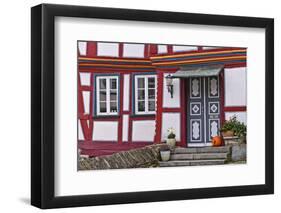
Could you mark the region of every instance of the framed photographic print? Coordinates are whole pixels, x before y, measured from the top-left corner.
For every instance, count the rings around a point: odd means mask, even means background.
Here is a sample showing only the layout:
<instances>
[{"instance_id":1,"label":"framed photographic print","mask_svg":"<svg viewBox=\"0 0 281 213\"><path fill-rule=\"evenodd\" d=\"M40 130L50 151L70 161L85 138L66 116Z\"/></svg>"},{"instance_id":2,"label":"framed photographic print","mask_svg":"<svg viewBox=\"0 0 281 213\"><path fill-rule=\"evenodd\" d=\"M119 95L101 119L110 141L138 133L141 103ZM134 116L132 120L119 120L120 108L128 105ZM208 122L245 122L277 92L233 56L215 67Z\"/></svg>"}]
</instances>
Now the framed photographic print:
<instances>
[{"instance_id":1,"label":"framed photographic print","mask_svg":"<svg viewBox=\"0 0 281 213\"><path fill-rule=\"evenodd\" d=\"M274 193L274 19L247 17L106 8L43 4L31 8L32 65L31 69L32 109L31 204L41 208L52 208L176 200L266 194Z\"/></svg>"}]
</instances>

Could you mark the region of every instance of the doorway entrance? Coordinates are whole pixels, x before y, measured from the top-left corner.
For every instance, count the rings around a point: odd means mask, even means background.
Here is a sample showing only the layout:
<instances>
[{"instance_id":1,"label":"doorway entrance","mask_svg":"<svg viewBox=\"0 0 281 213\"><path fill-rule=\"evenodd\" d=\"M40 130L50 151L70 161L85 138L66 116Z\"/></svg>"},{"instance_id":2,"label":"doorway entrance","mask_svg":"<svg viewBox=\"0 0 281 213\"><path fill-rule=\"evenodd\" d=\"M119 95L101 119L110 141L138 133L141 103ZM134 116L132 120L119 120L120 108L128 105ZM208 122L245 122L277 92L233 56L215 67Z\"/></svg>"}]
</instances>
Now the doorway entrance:
<instances>
[{"instance_id":1,"label":"doorway entrance","mask_svg":"<svg viewBox=\"0 0 281 213\"><path fill-rule=\"evenodd\" d=\"M211 145L211 141L212 137L219 135L220 125L220 119L221 113L220 104L221 100L219 76L211 76L207 77L191 77L187 79L187 146L191 147L206 146Z\"/></svg>"}]
</instances>

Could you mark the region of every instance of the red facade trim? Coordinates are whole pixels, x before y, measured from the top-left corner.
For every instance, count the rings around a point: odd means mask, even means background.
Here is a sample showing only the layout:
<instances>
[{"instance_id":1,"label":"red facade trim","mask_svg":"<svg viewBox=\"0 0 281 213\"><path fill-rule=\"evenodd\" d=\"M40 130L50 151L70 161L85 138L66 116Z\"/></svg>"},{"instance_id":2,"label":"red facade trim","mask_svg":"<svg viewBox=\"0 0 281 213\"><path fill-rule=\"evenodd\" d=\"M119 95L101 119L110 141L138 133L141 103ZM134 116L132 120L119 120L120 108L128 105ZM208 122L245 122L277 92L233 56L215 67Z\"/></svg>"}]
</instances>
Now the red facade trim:
<instances>
[{"instance_id":1,"label":"red facade trim","mask_svg":"<svg viewBox=\"0 0 281 213\"><path fill-rule=\"evenodd\" d=\"M182 107L178 108L162 108L162 112L182 112Z\"/></svg>"},{"instance_id":2,"label":"red facade trim","mask_svg":"<svg viewBox=\"0 0 281 213\"><path fill-rule=\"evenodd\" d=\"M97 42L96 42L91 41L87 42L87 57L93 57L97 56Z\"/></svg>"},{"instance_id":3,"label":"red facade trim","mask_svg":"<svg viewBox=\"0 0 281 213\"><path fill-rule=\"evenodd\" d=\"M123 83L123 74L120 74L120 81L119 90L120 92L119 97L120 95L119 102L120 102L119 105L120 106L119 113L120 117L119 115L118 130L118 144L122 144L122 136L123 120L123 116L122 118L123 112L123 92L124 88Z\"/></svg>"},{"instance_id":4,"label":"red facade trim","mask_svg":"<svg viewBox=\"0 0 281 213\"><path fill-rule=\"evenodd\" d=\"M93 130L94 125L93 120L93 111L94 101L93 99L95 90L94 92L94 76L92 72L90 77L92 78L90 80L91 84L90 99L90 111L89 126L89 135L90 133L89 137L91 141L92 140Z\"/></svg>"},{"instance_id":5,"label":"red facade trim","mask_svg":"<svg viewBox=\"0 0 281 213\"><path fill-rule=\"evenodd\" d=\"M123 53L124 45L123 43L119 43L119 54L118 54L120 59L121 58L123 57Z\"/></svg>"},{"instance_id":6,"label":"red facade trim","mask_svg":"<svg viewBox=\"0 0 281 213\"><path fill-rule=\"evenodd\" d=\"M175 57L179 55L196 53L201 52L201 53L204 52L208 53L217 52L218 50L221 51L229 51L233 50L233 51L237 50L241 50L242 51L246 50L246 48L242 48L230 47L225 48L221 49L223 48L209 49L205 49L201 48L203 49L193 50L185 51L173 52L173 45L167 45L168 52L163 54L159 54L158 56L167 56L173 54Z\"/></svg>"},{"instance_id":7,"label":"red facade trim","mask_svg":"<svg viewBox=\"0 0 281 213\"><path fill-rule=\"evenodd\" d=\"M235 68L238 67L236 68L241 67L246 67L247 66L246 62L241 62L243 63L237 63L225 64L225 68Z\"/></svg>"},{"instance_id":8,"label":"red facade trim","mask_svg":"<svg viewBox=\"0 0 281 213\"><path fill-rule=\"evenodd\" d=\"M79 91L91 91L92 87L91 89L91 86L82 86L82 84L79 88Z\"/></svg>"},{"instance_id":9,"label":"red facade trim","mask_svg":"<svg viewBox=\"0 0 281 213\"><path fill-rule=\"evenodd\" d=\"M243 112L247 111L247 107L245 106L226 106L228 107L224 107L224 111L227 112Z\"/></svg>"},{"instance_id":10,"label":"red facade trim","mask_svg":"<svg viewBox=\"0 0 281 213\"><path fill-rule=\"evenodd\" d=\"M225 91L224 78L224 70L220 73L219 77L220 85L220 92L221 96L220 105L220 125L222 126L225 120L224 103L225 105L225 93L224 89Z\"/></svg>"},{"instance_id":11,"label":"red facade trim","mask_svg":"<svg viewBox=\"0 0 281 213\"><path fill-rule=\"evenodd\" d=\"M155 120L155 116L153 115L151 116L131 116L131 120L135 121L150 120Z\"/></svg>"},{"instance_id":12,"label":"red facade trim","mask_svg":"<svg viewBox=\"0 0 281 213\"><path fill-rule=\"evenodd\" d=\"M151 44L149 45L150 49L150 56L154 56L157 55L158 51L158 46L155 44Z\"/></svg>"},{"instance_id":13,"label":"red facade trim","mask_svg":"<svg viewBox=\"0 0 281 213\"><path fill-rule=\"evenodd\" d=\"M120 117L123 117L121 116L95 116L94 119L96 121L119 121Z\"/></svg>"},{"instance_id":14,"label":"red facade trim","mask_svg":"<svg viewBox=\"0 0 281 213\"><path fill-rule=\"evenodd\" d=\"M179 145L185 147L187 146L187 112L187 108L186 110L187 105L186 94L187 96L186 89L186 82L185 80L181 80L180 83L180 103L181 109L180 107L181 113L181 141Z\"/></svg>"},{"instance_id":15,"label":"red facade trim","mask_svg":"<svg viewBox=\"0 0 281 213\"><path fill-rule=\"evenodd\" d=\"M145 70L139 69L140 70L132 68L128 70L125 70L121 68L104 68L100 67L102 68L92 67L86 67L88 68L79 67L79 71L82 72L100 72L108 74L109 73L119 73L128 74L136 72L141 73L139 72L143 72L145 73L149 71L151 72L153 70L149 69L147 70L143 69Z\"/></svg>"},{"instance_id":16,"label":"red facade trim","mask_svg":"<svg viewBox=\"0 0 281 213\"><path fill-rule=\"evenodd\" d=\"M132 97L133 87L132 89L133 75L131 74L130 73L129 89L129 113L132 114L132 108L133 104L132 101L133 101L131 97ZM130 115L129 118L128 133L128 142L131 143L132 141L132 119Z\"/></svg>"},{"instance_id":17,"label":"red facade trim","mask_svg":"<svg viewBox=\"0 0 281 213\"><path fill-rule=\"evenodd\" d=\"M150 56L149 53L149 44L145 44L144 49L144 57L147 58Z\"/></svg>"},{"instance_id":18,"label":"red facade trim","mask_svg":"<svg viewBox=\"0 0 281 213\"><path fill-rule=\"evenodd\" d=\"M162 117L163 95L163 73L159 72L158 72L157 89L157 104L156 121L156 128L155 141L156 143L160 143L161 141L162 123Z\"/></svg>"},{"instance_id":19,"label":"red facade trim","mask_svg":"<svg viewBox=\"0 0 281 213\"><path fill-rule=\"evenodd\" d=\"M164 54L162 55L173 54L173 45L167 45L167 54Z\"/></svg>"}]
</instances>

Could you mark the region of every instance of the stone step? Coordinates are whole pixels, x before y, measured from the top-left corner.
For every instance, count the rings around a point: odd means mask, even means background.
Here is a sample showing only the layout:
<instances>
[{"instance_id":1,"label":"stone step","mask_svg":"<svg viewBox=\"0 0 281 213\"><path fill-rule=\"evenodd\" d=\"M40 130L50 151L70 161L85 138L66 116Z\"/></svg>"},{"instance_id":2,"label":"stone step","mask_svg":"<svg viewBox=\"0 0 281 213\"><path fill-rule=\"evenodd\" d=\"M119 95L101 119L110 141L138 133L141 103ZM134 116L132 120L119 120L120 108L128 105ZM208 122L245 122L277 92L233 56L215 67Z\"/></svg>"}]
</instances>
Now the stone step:
<instances>
[{"instance_id":1,"label":"stone step","mask_svg":"<svg viewBox=\"0 0 281 213\"><path fill-rule=\"evenodd\" d=\"M221 165L225 163L225 160L223 159L217 159L213 160L181 160L165 161L167 162L161 161L159 162L159 166L162 167L167 167L184 166L192 166L209 165Z\"/></svg>"},{"instance_id":2,"label":"stone step","mask_svg":"<svg viewBox=\"0 0 281 213\"><path fill-rule=\"evenodd\" d=\"M226 159L227 157L227 153L221 152L223 153L192 153L176 154L172 154L171 156L171 160L198 160L215 159Z\"/></svg>"},{"instance_id":3,"label":"stone step","mask_svg":"<svg viewBox=\"0 0 281 213\"><path fill-rule=\"evenodd\" d=\"M225 153L229 152L229 147L227 146L222 146L220 147L196 147L184 148L180 147L176 148L172 151L172 153L177 154L194 153Z\"/></svg>"}]
</instances>

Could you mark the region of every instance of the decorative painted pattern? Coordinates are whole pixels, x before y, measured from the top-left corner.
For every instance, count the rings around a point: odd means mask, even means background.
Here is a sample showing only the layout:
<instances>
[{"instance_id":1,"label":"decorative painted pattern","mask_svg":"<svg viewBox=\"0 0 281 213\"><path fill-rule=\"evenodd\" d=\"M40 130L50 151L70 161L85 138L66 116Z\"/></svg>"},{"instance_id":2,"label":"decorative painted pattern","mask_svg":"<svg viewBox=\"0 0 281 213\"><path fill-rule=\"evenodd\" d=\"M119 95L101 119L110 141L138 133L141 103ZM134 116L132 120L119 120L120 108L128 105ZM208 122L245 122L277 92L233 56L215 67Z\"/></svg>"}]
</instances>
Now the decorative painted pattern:
<instances>
[{"instance_id":1,"label":"decorative painted pattern","mask_svg":"<svg viewBox=\"0 0 281 213\"><path fill-rule=\"evenodd\" d=\"M190 104L190 114L193 115L201 115L201 102L194 102Z\"/></svg>"},{"instance_id":2,"label":"decorative painted pattern","mask_svg":"<svg viewBox=\"0 0 281 213\"><path fill-rule=\"evenodd\" d=\"M201 88L200 90L201 84L201 78L193 78L191 79L190 90L190 94L191 92L190 97L193 98L200 98L201 96Z\"/></svg>"},{"instance_id":3,"label":"decorative painted pattern","mask_svg":"<svg viewBox=\"0 0 281 213\"><path fill-rule=\"evenodd\" d=\"M209 140L211 140L211 138L216 136L219 135L220 122L219 119L209 119Z\"/></svg>"},{"instance_id":4,"label":"decorative painted pattern","mask_svg":"<svg viewBox=\"0 0 281 213\"><path fill-rule=\"evenodd\" d=\"M197 119L192 119L191 122L191 130L190 128L191 134L191 141L200 141L201 139L201 120Z\"/></svg>"},{"instance_id":5,"label":"decorative painted pattern","mask_svg":"<svg viewBox=\"0 0 281 213\"><path fill-rule=\"evenodd\" d=\"M218 102L209 102L209 113L210 115L215 114L219 114L220 109L219 108L220 103Z\"/></svg>"},{"instance_id":6,"label":"decorative painted pattern","mask_svg":"<svg viewBox=\"0 0 281 213\"><path fill-rule=\"evenodd\" d=\"M214 97L218 97L219 95L219 81L217 76L211 76L213 77L209 77L208 80L209 89L208 90L208 94L210 98Z\"/></svg>"}]
</instances>

